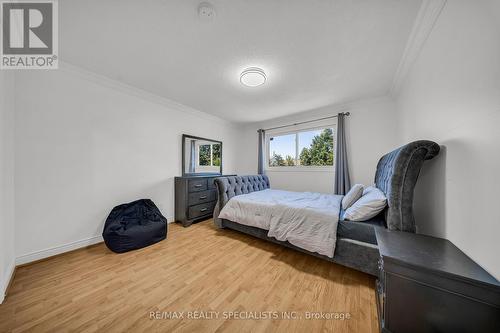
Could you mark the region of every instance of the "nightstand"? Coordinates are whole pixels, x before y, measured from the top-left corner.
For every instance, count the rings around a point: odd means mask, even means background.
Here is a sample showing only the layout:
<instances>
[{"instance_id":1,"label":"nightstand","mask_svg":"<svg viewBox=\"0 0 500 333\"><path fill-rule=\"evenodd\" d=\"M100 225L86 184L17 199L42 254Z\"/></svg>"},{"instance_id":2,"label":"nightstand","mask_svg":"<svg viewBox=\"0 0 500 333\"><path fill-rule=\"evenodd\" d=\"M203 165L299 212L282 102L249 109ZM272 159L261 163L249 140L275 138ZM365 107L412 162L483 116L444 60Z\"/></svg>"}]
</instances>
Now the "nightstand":
<instances>
[{"instance_id":1,"label":"nightstand","mask_svg":"<svg viewBox=\"0 0 500 333\"><path fill-rule=\"evenodd\" d=\"M380 254L379 267L379 278L377 282L377 301L382 332L500 332L500 283L448 240L444 239L410 233L377 229L376 234Z\"/></svg>"}]
</instances>

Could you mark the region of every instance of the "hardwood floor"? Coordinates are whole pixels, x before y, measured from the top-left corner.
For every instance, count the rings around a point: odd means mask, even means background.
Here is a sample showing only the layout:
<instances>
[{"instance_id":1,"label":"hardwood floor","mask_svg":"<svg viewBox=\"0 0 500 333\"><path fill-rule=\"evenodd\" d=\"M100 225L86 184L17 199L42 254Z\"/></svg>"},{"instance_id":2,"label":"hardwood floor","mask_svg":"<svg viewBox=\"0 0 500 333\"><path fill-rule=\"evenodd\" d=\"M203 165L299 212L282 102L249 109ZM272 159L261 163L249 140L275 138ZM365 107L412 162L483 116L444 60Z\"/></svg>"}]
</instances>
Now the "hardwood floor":
<instances>
[{"instance_id":1,"label":"hardwood floor","mask_svg":"<svg viewBox=\"0 0 500 333\"><path fill-rule=\"evenodd\" d=\"M97 332L217 332L378 332L374 285L374 279L368 275L286 248L230 230L217 230L209 220L186 228L170 223L167 240L144 249L118 255L110 252L103 243L26 266L18 268L8 296L0 308L0 332ZM305 319L306 312L348 313L351 319ZM213 319L191 319L195 311L204 311L205 318L213 315ZM184 319L166 318L179 315L183 312ZM283 312L296 320L282 318ZM163 319L151 319L151 312ZM277 319L265 319L265 311L270 318L278 315ZM226 319L229 315L242 317Z\"/></svg>"}]
</instances>

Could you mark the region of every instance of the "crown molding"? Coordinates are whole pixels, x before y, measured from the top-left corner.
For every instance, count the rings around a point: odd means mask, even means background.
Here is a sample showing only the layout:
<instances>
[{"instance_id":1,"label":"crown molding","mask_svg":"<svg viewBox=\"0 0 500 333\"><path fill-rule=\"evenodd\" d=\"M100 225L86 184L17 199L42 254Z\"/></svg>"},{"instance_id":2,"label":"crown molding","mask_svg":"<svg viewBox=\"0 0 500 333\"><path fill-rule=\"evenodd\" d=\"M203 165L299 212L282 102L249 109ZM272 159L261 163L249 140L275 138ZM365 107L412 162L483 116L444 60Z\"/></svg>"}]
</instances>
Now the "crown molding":
<instances>
[{"instance_id":1,"label":"crown molding","mask_svg":"<svg viewBox=\"0 0 500 333\"><path fill-rule=\"evenodd\" d=\"M139 88L108 77L88 70L78 66L60 60L58 70L72 74L86 80L105 87L116 90L125 94L134 96L141 99L157 104L161 105L173 110L184 113L188 113L197 117L227 125L236 126L236 124L229 121L199 110L193 108Z\"/></svg>"},{"instance_id":2,"label":"crown molding","mask_svg":"<svg viewBox=\"0 0 500 333\"><path fill-rule=\"evenodd\" d=\"M418 13L397 70L395 74L389 94L393 97L397 96L412 66L420 53L443 9L447 1L448 0L423 0L422 4Z\"/></svg>"}]
</instances>

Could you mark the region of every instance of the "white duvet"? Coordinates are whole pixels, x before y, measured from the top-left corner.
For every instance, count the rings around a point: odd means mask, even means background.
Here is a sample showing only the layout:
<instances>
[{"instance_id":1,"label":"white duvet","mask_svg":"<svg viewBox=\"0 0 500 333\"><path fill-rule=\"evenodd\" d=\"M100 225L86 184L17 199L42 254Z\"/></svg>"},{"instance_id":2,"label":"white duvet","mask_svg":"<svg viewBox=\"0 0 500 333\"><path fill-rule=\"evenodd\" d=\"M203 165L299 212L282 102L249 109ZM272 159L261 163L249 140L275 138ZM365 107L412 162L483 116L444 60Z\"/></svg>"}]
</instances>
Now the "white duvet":
<instances>
[{"instance_id":1,"label":"white duvet","mask_svg":"<svg viewBox=\"0 0 500 333\"><path fill-rule=\"evenodd\" d=\"M334 253L338 220L341 202L343 196L308 192L295 192L268 189L236 196L230 199L220 212L219 218L228 220L242 224L268 230L268 236L273 237L281 241L287 241L294 245L311 252L315 252L332 258Z\"/></svg>"}]
</instances>

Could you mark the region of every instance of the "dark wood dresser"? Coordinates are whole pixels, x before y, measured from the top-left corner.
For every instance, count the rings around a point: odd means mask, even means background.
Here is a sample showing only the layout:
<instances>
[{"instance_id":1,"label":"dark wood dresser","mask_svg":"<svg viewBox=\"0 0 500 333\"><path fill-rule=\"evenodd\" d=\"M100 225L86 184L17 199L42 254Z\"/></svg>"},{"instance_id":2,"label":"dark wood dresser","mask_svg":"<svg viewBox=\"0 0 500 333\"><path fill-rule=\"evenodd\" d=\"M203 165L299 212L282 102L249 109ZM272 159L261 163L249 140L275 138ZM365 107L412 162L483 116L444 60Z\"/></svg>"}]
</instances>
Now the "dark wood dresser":
<instances>
[{"instance_id":1,"label":"dark wood dresser","mask_svg":"<svg viewBox=\"0 0 500 333\"><path fill-rule=\"evenodd\" d=\"M216 187L214 183L214 179L222 176L186 176L182 177L175 177L175 221L181 223L185 227L190 226L192 223L207 219L212 217L217 198Z\"/></svg>"},{"instance_id":2,"label":"dark wood dresser","mask_svg":"<svg viewBox=\"0 0 500 333\"><path fill-rule=\"evenodd\" d=\"M380 253L379 270L379 278L377 282L377 300L382 332L500 332L500 283L448 240L410 233L379 229L376 233Z\"/></svg>"}]
</instances>

